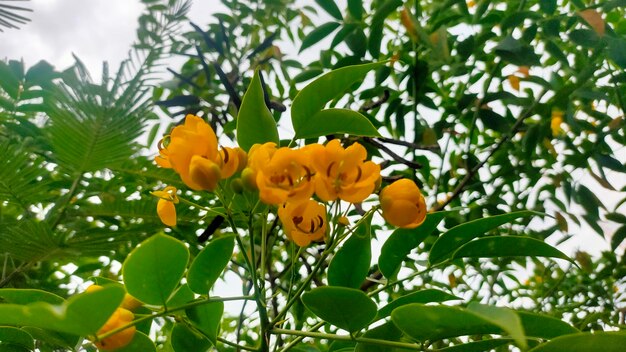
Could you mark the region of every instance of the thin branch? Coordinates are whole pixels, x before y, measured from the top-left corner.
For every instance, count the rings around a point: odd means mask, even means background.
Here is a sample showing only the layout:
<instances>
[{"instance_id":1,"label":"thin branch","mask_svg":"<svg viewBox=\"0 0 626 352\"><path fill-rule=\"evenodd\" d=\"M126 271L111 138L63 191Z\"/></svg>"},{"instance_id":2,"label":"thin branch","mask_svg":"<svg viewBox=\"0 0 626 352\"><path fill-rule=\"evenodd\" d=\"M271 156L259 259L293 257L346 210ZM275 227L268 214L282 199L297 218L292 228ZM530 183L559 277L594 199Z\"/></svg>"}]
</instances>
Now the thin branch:
<instances>
[{"instance_id":1,"label":"thin branch","mask_svg":"<svg viewBox=\"0 0 626 352\"><path fill-rule=\"evenodd\" d=\"M400 156L391 150L381 143L367 137L364 137L363 140L368 143L378 148L384 152L388 155L395 161L399 163L403 164L413 169L418 169L423 168L421 164L404 158Z\"/></svg>"}]
</instances>

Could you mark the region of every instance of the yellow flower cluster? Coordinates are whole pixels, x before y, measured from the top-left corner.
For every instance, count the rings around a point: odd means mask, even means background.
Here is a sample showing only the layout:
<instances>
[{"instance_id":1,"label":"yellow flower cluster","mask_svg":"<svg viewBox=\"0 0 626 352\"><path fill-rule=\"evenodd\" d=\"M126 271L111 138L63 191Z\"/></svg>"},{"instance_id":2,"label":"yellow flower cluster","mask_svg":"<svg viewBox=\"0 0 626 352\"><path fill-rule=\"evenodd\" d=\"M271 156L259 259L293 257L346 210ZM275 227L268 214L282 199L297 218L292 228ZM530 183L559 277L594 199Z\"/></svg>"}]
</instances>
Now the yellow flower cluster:
<instances>
[{"instance_id":1,"label":"yellow flower cluster","mask_svg":"<svg viewBox=\"0 0 626 352\"><path fill-rule=\"evenodd\" d=\"M279 206L278 214L287 236L300 246L305 246L314 241L323 241L328 230L326 206L311 197L315 196L323 202L342 200L351 203L361 203L376 190L380 182L380 166L368 160L365 148L356 142L344 149L339 140L332 140L325 145L313 144L297 149L278 147L275 143L255 144L247 154L239 148L223 148L218 151L217 139L211 127L199 117L188 114L184 124L173 129L170 135L165 137L159 147L159 154L155 159L158 165L174 169L186 185L195 190L215 190L220 181L241 172L239 184L258 192L259 198L265 204ZM382 189L380 199L384 218L392 225L409 228L418 226L425 220L426 208L424 199L415 183L409 180L400 180ZM159 198L157 212L163 223L169 226L176 226L176 217L174 204L179 203L175 187L169 187L152 193Z\"/></svg>"},{"instance_id":2,"label":"yellow flower cluster","mask_svg":"<svg viewBox=\"0 0 626 352\"><path fill-rule=\"evenodd\" d=\"M98 336L121 327L133 321L134 319L134 315L131 311L141 306L143 304L130 295L126 294L122 303L114 312L104 325L98 332ZM94 342L98 349L107 351L119 349L129 344L132 340L135 334L136 330L135 326L131 326L123 330L103 339ZM93 292L104 288L98 285L97 285L92 285L87 288L85 292Z\"/></svg>"}]
</instances>

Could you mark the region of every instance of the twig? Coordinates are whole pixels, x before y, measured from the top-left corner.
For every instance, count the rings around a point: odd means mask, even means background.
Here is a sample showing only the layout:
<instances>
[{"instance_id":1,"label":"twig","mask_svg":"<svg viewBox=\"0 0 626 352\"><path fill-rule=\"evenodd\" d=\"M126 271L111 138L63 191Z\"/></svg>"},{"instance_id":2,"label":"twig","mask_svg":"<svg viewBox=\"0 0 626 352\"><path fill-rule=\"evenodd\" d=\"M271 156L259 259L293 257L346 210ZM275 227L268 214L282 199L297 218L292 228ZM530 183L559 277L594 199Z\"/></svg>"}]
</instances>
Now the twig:
<instances>
[{"instance_id":1,"label":"twig","mask_svg":"<svg viewBox=\"0 0 626 352\"><path fill-rule=\"evenodd\" d=\"M368 143L378 148L384 152L388 155L395 161L399 163L403 164L413 169L418 169L422 168L422 164L412 161L408 160L398 155L394 152L385 146L381 143L367 137L363 138L363 140Z\"/></svg>"}]
</instances>

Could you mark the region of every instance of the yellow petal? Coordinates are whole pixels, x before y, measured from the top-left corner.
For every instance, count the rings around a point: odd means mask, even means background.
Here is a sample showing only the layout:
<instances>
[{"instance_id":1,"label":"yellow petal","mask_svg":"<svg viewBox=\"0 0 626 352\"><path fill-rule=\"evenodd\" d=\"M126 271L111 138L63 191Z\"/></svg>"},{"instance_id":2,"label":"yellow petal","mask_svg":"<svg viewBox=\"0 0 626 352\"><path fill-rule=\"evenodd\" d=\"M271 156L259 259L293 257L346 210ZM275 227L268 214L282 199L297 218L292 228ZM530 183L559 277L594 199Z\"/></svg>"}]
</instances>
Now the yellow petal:
<instances>
[{"instance_id":1,"label":"yellow petal","mask_svg":"<svg viewBox=\"0 0 626 352\"><path fill-rule=\"evenodd\" d=\"M157 213L161 221L166 225L172 227L176 226L176 212L174 203L163 199L159 199L157 206Z\"/></svg>"},{"instance_id":2,"label":"yellow petal","mask_svg":"<svg viewBox=\"0 0 626 352\"><path fill-rule=\"evenodd\" d=\"M221 171L218 165L208 159L195 155L193 155L189 168L189 175L193 183L194 183L204 190L212 191L216 189L217 185L221 178Z\"/></svg>"}]
</instances>

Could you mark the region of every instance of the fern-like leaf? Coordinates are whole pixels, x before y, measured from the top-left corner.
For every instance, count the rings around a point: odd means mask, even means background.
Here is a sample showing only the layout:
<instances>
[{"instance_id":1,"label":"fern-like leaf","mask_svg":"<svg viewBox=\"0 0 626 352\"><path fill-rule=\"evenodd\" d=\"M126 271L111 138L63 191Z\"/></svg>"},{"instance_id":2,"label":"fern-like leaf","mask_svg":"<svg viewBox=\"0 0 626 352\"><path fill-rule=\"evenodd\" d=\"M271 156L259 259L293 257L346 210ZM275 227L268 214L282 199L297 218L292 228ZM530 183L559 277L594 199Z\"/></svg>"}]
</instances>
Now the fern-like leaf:
<instances>
[{"instance_id":1,"label":"fern-like leaf","mask_svg":"<svg viewBox=\"0 0 626 352\"><path fill-rule=\"evenodd\" d=\"M4 32L3 31L2 27L8 28L19 29L19 25L25 24L31 20L21 14L27 12L32 12L32 9L21 6L17 6L9 3L21 2L25 2L30 0L0 0L0 32Z\"/></svg>"}]
</instances>

